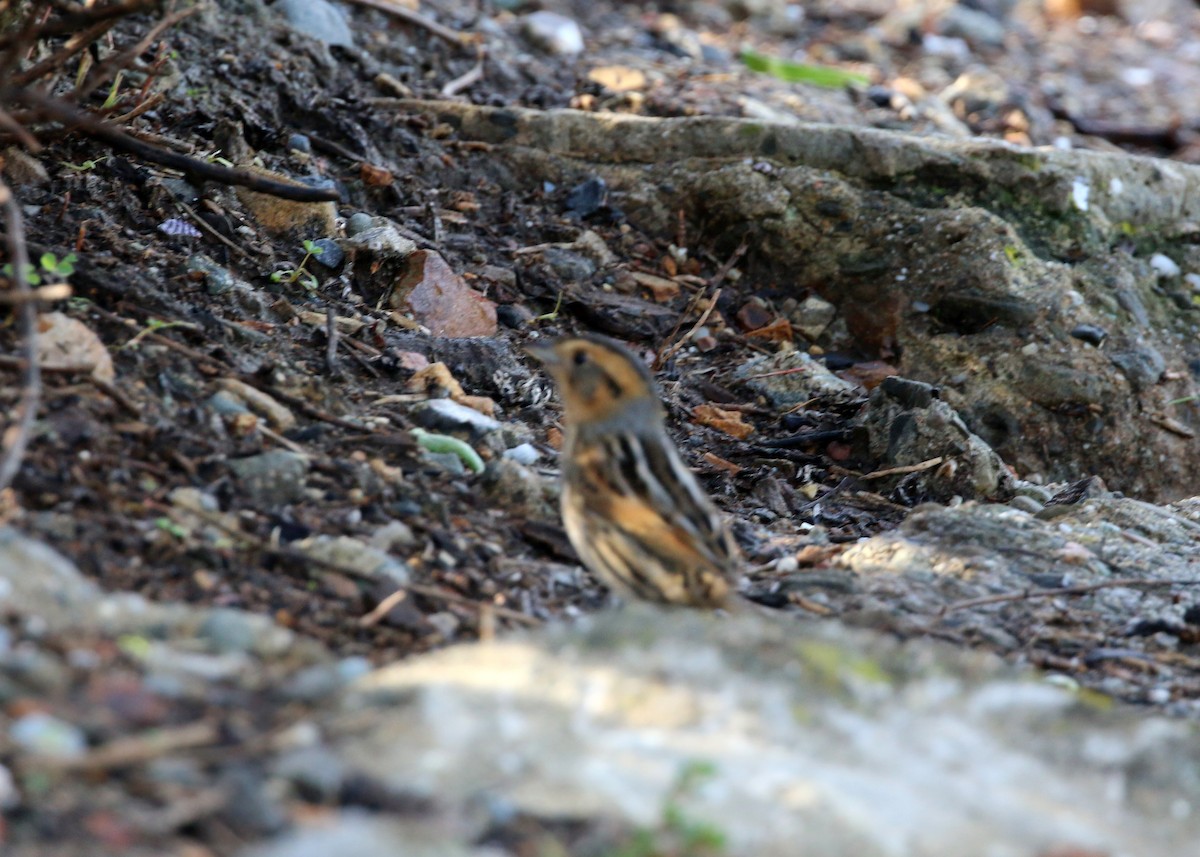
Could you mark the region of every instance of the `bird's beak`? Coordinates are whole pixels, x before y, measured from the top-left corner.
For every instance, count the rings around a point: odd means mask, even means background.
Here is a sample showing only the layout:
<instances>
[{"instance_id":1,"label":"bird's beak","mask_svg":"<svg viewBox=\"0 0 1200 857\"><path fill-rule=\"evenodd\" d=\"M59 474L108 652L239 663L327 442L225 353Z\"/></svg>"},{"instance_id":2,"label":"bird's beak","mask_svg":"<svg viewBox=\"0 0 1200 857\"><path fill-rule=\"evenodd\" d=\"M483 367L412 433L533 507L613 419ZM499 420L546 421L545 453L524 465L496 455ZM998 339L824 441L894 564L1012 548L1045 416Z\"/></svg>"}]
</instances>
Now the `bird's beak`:
<instances>
[{"instance_id":1,"label":"bird's beak","mask_svg":"<svg viewBox=\"0 0 1200 857\"><path fill-rule=\"evenodd\" d=\"M547 367L547 369L552 369L556 367L561 363L561 359L553 344L539 344L525 347L526 352Z\"/></svg>"}]
</instances>

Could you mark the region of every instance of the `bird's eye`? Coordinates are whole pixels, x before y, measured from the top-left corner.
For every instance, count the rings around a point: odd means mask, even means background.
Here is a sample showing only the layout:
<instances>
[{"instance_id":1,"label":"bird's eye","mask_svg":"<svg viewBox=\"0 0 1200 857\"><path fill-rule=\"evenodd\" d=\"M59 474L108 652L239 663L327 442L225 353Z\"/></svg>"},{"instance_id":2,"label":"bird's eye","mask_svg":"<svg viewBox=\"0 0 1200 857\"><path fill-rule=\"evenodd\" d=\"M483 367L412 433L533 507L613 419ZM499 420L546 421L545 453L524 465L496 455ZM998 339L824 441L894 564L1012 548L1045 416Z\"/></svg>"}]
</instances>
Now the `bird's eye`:
<instances>
[{"instance_id":1,"label":"bird's eye","mask_svg":"<svg viewBox=\"0 0 1200 857\"><path fill-rule=\"evenodd\" d=\"M582 351L576 351L573 357L574 365L581 366L588 362L588 356L586 352L581 350Z\"/></svg>"}]
</instances>

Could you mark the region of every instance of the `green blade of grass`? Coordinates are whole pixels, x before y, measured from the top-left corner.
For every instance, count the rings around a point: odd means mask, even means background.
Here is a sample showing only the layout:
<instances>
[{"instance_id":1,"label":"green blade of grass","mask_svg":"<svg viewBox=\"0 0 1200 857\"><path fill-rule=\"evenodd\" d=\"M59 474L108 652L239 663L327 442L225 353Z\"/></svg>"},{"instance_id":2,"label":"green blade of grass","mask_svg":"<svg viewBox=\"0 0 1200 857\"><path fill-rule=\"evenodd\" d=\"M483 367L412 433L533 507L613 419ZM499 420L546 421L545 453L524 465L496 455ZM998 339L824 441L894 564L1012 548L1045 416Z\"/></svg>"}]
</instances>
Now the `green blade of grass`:
<instances>
[{"instance_id":1,"label":"green blade of grass","mask_svg":"<svg viewBox=\"0 0 1200 857\"><path fill-rule=\"evenodd\" d=\"M741 57L743 64L751 70L768 74L787 82L805 83L828 88L839 88L853 84L866 85L870 79L862 74L831 67L803 64L749 50L742 50Z\"/></svg>"}]
</instances>

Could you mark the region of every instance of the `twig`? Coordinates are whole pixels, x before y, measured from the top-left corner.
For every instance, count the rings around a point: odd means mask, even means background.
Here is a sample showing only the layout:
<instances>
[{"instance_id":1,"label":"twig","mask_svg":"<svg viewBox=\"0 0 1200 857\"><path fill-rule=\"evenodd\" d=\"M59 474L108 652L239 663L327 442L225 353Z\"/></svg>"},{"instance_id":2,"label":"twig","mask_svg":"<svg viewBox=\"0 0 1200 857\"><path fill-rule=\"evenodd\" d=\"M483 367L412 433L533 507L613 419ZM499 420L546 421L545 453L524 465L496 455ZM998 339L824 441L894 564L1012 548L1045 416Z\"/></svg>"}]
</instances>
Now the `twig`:
<instances>
[{"instance_id":1,"label":"twig","mask_svg":"<svg viewBox=\"0 0 1200 857\"><path fill-rule=\"evenodd\" d=\"M469 88L483 79L486 56L486 47L479 44L476 64L468 71L462 75L446 83L440 91L440 95L447 98L455 96Z\"/></svg>"},{"instance_id":2,"label":"twig","mask_svg":"<svg viewBox=\"0 0 1200 857\"><path fill-rule=\"evenodd\" d=\"M398 589L385 598L373 609L359 619L359 627L372 627L377 624L395 607L407 599L409 592L405 589Z\"/></svg>"},{"instance_id":3,"label":"twig","mask_svg":"<svg viewBox=\"0 0 1200 857\"><path fill-rule=\"evenodd\" d=\"M912 465L907 465L873 471L858 477L863 480L873 480L895 475L900 475L928 470L939 466L946 461L946 456L940 456Z\"/></svg>"},{"instance_id":4,"label":"twig","mask_svg":"<svg viewBox=\"0 0 1200 857\"><path fill-rule=\"evenodd\" d=\"M163 0L123 0L123 1L65 16L52 22L34 23L20 31L0 37L0 51L30 39L42 39L50 37L75 33L99 21L120 18L159 5Z\"/></svg>"},{"instance_id":5,"label":"twig","mask_svg":"<svg viewBox=\"0 0 1200 857\"><path fill-rule=\"evenodd\" d=\"M469 47L474 38L450 29L422 15L418 12L383 0L349 0L353 3L380 11L398 18L408 23L422 28L456 48L464 49Z\"/></svg>"},{"instance_id":6,"label":"twig","mask_svg":"<svg viewBox=\"0 0 1200 857\"><path fill-rule=\"evenodd\" d=\"M85 134L106 144L111 148L169 168L175 169L197 179L214 181L221 184L240 186L288 200L303 202L337 201L340 197L335 189L318 188L272 180L258 174L226 167L155 147L131 136L108 122L64 102L27 89L10 87L0 90L0 103L7 101L23 104L64 125L67 129L76 128Z\"/></svg>"},{"instance_id":7,"label":"twig","mask_svg":"<svg viewBox=\"0 0 1200 857\"><path fill-rule=\"evenodd\" d=\"M326 323L325 327L327 336L326 353L326 362L328 371L333 378L340 375L337 359L337 352L339 337L336 312L332 305L328 305L326 311Z\"/></svg>"},{"instance_id":8,"label":"twig","mask_svg":"<svg viewBox=\"0 0 1200 857\"><path fill-rule=\"evenodd\" d=\"M116 19L99 22L88 29L71 36L61 50L30 68L12 77L10 83L15 86L23 86L60 67L74 55L86 49L116 24Z\"/></svg>"},{"instance_id":9,"label":"twig","mask_svg":"<svg viewBox=\"0 0 1200 857\"><path fill-rule=\"evenodd\" d=\"M147 50L152 43L166 30L183 20L207 8L205 4L199 4L180 9L168 15L156 24L133 46L109 57L90 71L82 85L74 92L75 101L82 101L98 87L110 80L115 73L131 64L134 59Z\"/></svg>"},{"instance_id":10,"label":"twig","mask_svg":"<svg viewBox=\"0 0 1200 857\"><path fill-rule=\"evenodd\" d=\"M673 357L687 340L705 323L715 307L721 292L721 284L738 261L748 248L748 243L744 239L726 261L720 267L709 285L714 291L707 308L702 315L685 336L679 339L657 356L654 362L654 368L660 367ZM673 340L691 307L680 316L667 341Z\"/></svg>"},{"instance_id":11,"label":"twig","mask_svg":"<svg viewBox=\"0 0 1200 857\"><path fill-rule=\"evenodd\" d=\"M117 738L76 758L66 758L32 757L31 762L39 767L61 770L91 771L96 772L134 766L178 751L216 744L220 738L220 730L212 723L202 721L182 726L152 730L144 734Z\"/></svg>"},{"instance_id":12,"label":"twig","mask_svg":"<svg viewBox=\"0 0 1200 857\"><path fill-rule=\"evenodd\" d=\"M655 362L656 367L662 365L669 361L698 330L704 325L715 308L722 291L719 286L711 296L707 307L688 332L658 356Z\"/></svg>"},{"instance_id":13,"label":"twig","mask_svg":"<svg viewBox=\"0 0 1200 857\"><path fill-rule=\"evenodd\" d=\"M17 311L23 342L22 350L25 362L19 417L0 466L0 491L10 486L21 465L30 437L41 395L41 377L37 354L37 324L38 310L36 301L23 300L18 304ZM5 212L8 257L13 268L12 278L17 296L25 297L30 291L27 275L28 258L20 206L8 185L0 178L0 206Z\"/></svg>"},{"instance_id":14,"label":"twig","mask_svg":"<svg viewBox=\"0 0 1200 857\"><path fill-rule=\"evenodd\" d=\"M953 612L974 607L1006 602L1088 594L1107 588L1162 588L1172 586L1200 586L1200 580L1147 580L1136 578L1119 578L1094 584L1038 590L1029 589L1018 592L981 597L952 603L941 608L936 615L943 616Z\"/></svg>"}]
</instances>

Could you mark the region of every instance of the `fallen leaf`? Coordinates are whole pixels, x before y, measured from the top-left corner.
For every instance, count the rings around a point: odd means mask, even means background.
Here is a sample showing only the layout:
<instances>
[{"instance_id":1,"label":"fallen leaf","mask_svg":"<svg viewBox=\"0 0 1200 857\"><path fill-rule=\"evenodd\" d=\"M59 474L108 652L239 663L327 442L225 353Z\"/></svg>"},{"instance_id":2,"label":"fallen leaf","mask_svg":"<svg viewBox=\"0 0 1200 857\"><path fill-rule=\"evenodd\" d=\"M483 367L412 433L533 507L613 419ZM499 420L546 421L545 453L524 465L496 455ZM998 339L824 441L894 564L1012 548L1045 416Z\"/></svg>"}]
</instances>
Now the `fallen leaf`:
<instances>
[{"instance_id":1,"label":"fallen leaf","mask_svg":"<svg viewBox=\"0 0 1200 857\"><path fill-rule=\"evenodd\" d=\"M642 272L634 272L632 276L637 283L648 290L655 301L659 303L667 302L678 296L680 289L679 284L673 280Z\"/></svg>"},{"instance_id":2,"label":"fallen leaf","mask_svg":"<svg viewBox=\"0 0 1200 857\"><path fill-rule=\"evenodd\" d=\"M693 409L692 414L699 423L714 428L738 439L743 439L754 432L754 427L746 423L741 412L725 410L710 404L704 404Z\"/></svg>"},{"instance_id":3,"label":"fallen leaf","mask_svg":"<svg viewBox=\"0 0 1200 857\"><path fill-rule=\"evenodd\" d=\"M793 338L793 333L790 321L781 317L764 326L747 332L746 337L764 339L776 342L791 342Z\"/></svg>"},{"instance_id":4,"label":"fallen leaf","mask_svg":"<svg viewBox=\"0 0 1200 857\"><path fill-rule=\"evenodd\" d=\"M397 280L390 302L394 309L409 309L416 320L426 327L436 336L459 338L487 336L495 334L497 327L495 304L481 294L471 289L440 255L432 251L418 250L407 256L404 273Z\"/></svg>"},{"instance_id":5,"label":"fallen leaf","mask_svg":"<svg viewBox=\"0 0 1200 857\"><path fill-rule=\"evenodd\" d=\"M105 345L87 325L61 312L50 312L40 316L38 322L37 360L40 364L47 367L79 366L92 367L91 376L103 381L114 381L115 373L111 357Z\"/></svg>"},{"instance_id":6,"label":"fallen leaf","mask_svg":"<svg viewBox=\"0 0 1200 857\"><path fill-rule=\"evenodd\" d=\"M717 469L725 472L734 477L744 469L740 466L720 457L710 452L706 452L702 457L705 462Z\"/></svg>"},{"instance_id":7,"label":"fallen leaf","mask_svg":"<svg viewBox=\"0 0 1200 857\"><path fill-rule=\"evenodd\" d=\"M625 92L644 89L647 83L646 75L638 69L623 66L605 66L595 68L588 72L588 79L600 85L613 92Z\"/></svg>"},{"instance_id":8,"label":"fallen leaf","mask_svg":"<svg viewBox=\"0 0 1200 857\"><path fill-rule=\"evenodd\" d=\"M367 186L374 187L383 187L390 186L394 180L394 176L392 172L385 168L363 162L360 166L360 177Z\"/></svg>"},{"instance_id":9,"label":"fallen leaf","mask_svg":"<svg viewBox=\"0 0 1200 857\"><path fill-rule=\"evenodd\" d=\"M871 390L878 386L887 377L900 374L897 368L893 365L884 361L870 361L856 364L835 374L844 380L861 385L864 389Z\"/></svg>"}]
</instances>

